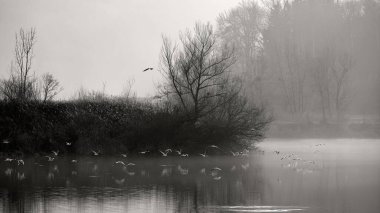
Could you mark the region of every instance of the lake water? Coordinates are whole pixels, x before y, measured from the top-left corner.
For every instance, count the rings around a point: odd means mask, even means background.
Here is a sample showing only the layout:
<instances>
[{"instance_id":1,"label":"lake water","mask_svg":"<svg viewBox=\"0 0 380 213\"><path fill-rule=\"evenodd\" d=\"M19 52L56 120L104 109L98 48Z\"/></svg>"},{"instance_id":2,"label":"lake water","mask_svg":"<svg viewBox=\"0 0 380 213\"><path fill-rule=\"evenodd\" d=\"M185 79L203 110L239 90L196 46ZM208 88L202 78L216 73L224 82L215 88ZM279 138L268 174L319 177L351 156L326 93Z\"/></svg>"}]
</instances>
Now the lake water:
<instances>
[{"instance_id":1,"label":"lake water","mask_svg":"<svg viewBox=\"0 0 380 213\"><path fill-rule=\"evenodd\" d=\"M76 162L72 162L73 158L59 157L53 161L26 158L24 166L2 161L0 165L0 212L162 212L325 212L380 212L380 140L358 140L354 139L328 140L281 140L270 139L258 144L258 149L250 153L248 157L166 157L148 158L78 158ZM125 167L116 161L120 160L126 163L131 162L135 164Z\"/></svg>"}]
</instances>

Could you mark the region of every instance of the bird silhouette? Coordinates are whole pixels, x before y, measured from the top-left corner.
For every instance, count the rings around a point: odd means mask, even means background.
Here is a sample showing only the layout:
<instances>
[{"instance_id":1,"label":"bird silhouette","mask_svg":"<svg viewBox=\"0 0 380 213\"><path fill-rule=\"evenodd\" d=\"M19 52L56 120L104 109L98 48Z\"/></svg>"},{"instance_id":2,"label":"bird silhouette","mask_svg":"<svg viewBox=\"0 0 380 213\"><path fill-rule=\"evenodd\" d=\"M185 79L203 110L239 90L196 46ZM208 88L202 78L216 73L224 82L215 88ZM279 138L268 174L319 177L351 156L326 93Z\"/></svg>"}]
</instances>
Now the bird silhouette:
<instances>
[{"instance_id":1,"label":"bird silhouette","mask_svg":"<svg viewBox=\"0 0 380 213\"><path fill-rule=\"evenodd\" d=\"M149 70L153 70L153 68L147 68L142 71L145 72Z\"/></svg>"}]
</instances>

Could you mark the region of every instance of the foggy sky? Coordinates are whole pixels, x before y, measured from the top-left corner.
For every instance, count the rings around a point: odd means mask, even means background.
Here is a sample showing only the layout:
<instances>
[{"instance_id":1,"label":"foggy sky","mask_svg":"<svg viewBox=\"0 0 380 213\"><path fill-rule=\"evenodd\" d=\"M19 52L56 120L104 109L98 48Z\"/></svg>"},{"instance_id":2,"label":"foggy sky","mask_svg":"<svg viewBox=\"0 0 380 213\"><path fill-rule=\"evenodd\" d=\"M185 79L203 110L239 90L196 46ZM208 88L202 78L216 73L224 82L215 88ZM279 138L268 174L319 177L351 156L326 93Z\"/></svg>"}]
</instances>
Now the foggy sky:
<instances>
[{"instance_id":1,"label":"foggy sky","mask_svg":"<svg viewBox=\"0 0 380 213\"><path fill-rule=\"evenodd\" d=\"M138 96L154 95L155 85L160 81L160 75L157 71L159 59L159 52L162 44L161 35L165 34L176 40L180 31L193 27L196 21L215 23L216 17L221 13L238 4L241 0L114 0L110 1L94 0L32 0L0 0L0 79L8 76L11 62L14 57L15 34L21 27L25 29L35 26L37 34L37 41L34 52L35 56L33 61L32 70L39 76L46 72L52 73L61 83L64 89L59 98L71 97L82 86L87 89L101 90L105 82L107 93L117 95L121 93L124 84L131 78L135 79L134 89ZM142 69L153 66L155 70L143 73Z\"/></svg>"}]
</instances>

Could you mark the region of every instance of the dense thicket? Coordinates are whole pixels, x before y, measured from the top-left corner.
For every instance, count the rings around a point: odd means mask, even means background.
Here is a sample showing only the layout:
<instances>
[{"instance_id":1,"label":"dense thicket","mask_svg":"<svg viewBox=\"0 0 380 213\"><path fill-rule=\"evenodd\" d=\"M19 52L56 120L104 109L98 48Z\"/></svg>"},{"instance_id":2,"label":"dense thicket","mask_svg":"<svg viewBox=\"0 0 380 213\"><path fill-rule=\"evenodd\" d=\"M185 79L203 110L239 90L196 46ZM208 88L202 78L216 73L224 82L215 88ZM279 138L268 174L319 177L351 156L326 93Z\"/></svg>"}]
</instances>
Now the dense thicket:
<instances>
[{"instance_id":1,"label":"dense thicket","mask_svg":"<svg viewBox=\"0 0 380 213\"><path fill-rule=\"evenodd\" d=\"M238 150L245 148L249 145L235 139L237 135L228 128L223 128L217 125L205 125L201 127L197 127L187 122L186 117L174 108L170 109L147 103L139 103L115 99L104 101L93 101L41 102L32 101L24 102L0 102L1 151L5 152L12 151L20 151L24 153L49 152L53 150L74 154L91 154L93 150L103 154L126 153L134 153L145 150L151 150L158 154L158 149L175 148L181 148L190 152L203 151L205 147L213 143Z\"/></svg>"}]
</instances>

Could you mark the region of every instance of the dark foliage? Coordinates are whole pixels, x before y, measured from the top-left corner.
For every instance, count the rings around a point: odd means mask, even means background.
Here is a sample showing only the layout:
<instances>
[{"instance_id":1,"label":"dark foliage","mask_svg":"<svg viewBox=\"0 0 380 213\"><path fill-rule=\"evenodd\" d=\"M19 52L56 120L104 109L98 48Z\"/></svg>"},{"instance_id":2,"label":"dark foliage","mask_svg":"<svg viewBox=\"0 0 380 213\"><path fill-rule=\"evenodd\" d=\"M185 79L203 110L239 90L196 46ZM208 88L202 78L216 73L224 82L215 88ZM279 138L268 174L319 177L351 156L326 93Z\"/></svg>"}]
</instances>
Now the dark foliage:
<instances>
[{"instance_id":1,"label":"dark foliage","mask_svg":"<svg viewBox=\"0 0 380 213\"><path fill-rule=\"evenodd\" d=\"M184 115L173 109L169 110L149 103L131 103L124 100L109 100L107 101L78 101L56 102L14 102L0 101L0 141L9 141L9 143L0 143L1 152L13 152L20 151L25 154L42 153L49 153L53 150L58 150L62 153L71 154L91 154L92 150L99 151L103 154L128 153L136 153L143 150L155 150L169 148L181 148L189 152L202 150L209 144L236 146L240 148L247 148L236 141L236 135L227 128L209 123L205 123L199 126L194 126L186 120Z\"/></svg>"}]
</instances>

